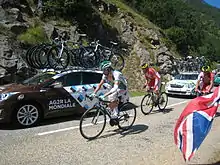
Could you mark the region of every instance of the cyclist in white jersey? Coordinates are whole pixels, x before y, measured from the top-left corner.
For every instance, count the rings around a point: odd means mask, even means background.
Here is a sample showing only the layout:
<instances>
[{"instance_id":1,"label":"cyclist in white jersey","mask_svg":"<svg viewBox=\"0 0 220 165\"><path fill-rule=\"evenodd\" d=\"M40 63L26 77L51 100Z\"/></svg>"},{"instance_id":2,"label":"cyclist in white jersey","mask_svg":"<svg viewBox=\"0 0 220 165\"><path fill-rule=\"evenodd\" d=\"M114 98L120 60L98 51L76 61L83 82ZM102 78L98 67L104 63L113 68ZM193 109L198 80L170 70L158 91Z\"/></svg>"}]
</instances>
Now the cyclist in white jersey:
<instances>
[{"instance_id":1,"label":"cyclist in white jersey","mask_svg":"<svg viewBox=\"0 0 220 165\"><path fill-rule=\"evenodd\" d=\"M97 87L91 95L92 96L96 95L97 92L101 87L104 83L108 83L112 88L108 92L101 96L99 97L103 100L107 99L106 98L111 102L109 105L109 107L112 111L112 118L117 118L118 114L118 105L119 101L122 102L127 102L128 100L128 95L127 82L125 78L121 72L114 70L111 66L111 62L109 61L105 61L100 64L100 68L103 72L103 75L102 79ZM119 99L120 97L120 101Z\"/></svg>"}]
</instances>

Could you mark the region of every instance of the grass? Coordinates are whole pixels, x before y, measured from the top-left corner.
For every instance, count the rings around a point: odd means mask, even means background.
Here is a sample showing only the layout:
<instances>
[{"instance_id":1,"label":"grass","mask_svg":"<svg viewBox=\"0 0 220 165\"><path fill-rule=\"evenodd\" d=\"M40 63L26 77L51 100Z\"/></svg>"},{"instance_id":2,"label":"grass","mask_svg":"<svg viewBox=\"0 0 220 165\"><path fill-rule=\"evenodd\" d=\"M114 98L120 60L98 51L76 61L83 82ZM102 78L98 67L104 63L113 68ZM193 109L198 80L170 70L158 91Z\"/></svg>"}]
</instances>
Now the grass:
<instances>
[{"instance_id":1,"label":"grass","mask_svg":"<svg viewBox=\"0 0 220 165\"><path fill-rule=\"evenodd\" d=\"M48 40L47 36L45 32L42 27L38 26L37 27L33 27L28 29L26 32L22 34L17 37L18 39L19 40L24 43L26 44L35 45L33 44L38 44L43 42L47 42Z\"/></svg>"},{"instance_id":2,"label":"grass","mask_svg":"<svg viewBox=\"0 0 220 165\"><path fill-rule=\"evenodd\" d=\"M142 91L130 91L129 93L131 97L133 97L142 96L146 94L146 92Z\"/></svg>"},{"instance_id":3,"label":"grass","mask_svg":"<svg viewBox=\"0 0 220 165\"><path fill-rule=\"evenodd\" d=\"M103 1L109 2L114 4L122 10L128 13L133 16L134 19L136 24L143 26L143 25L149 28L158 29L160 28L157 27L142 15L136 11L135 11L127 5L125 4L126 3L120 0L105 0Z\"/></svg>"}]
</instances>

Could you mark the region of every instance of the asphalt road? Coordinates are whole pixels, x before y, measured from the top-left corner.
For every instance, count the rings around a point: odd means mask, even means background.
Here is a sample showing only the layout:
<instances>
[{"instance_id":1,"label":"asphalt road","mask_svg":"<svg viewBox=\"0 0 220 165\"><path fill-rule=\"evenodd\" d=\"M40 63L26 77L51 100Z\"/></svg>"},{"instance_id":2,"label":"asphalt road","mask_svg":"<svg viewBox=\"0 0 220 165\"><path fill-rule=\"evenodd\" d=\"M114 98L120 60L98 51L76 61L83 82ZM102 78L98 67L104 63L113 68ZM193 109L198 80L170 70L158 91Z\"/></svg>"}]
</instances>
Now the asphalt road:
<instances>
[{"instance_id":1,"label":"asphalt road","mask_svg":"<svg viewBox=\"0 0 220 165\"><path fill-rule=\"evenodd\" d=\"M65 165L74 165L89 164L94 165L113 164L135 164L139 165L146 164L184 164L182 156L180 152L174 144L173 137L173 129L175 125L175 122L186 105L191 100L186 98L177 98L169 97L168 105L165 113L161 113L156 108L151 114L146 116L141 113L140 108L137 109L137 117L134 126L126 132L121 132L115 127L111 127L107 122L107 126L99 138L92 141L88 141L81 136L79 130L79 117L69 117L46 120L39 126L27 129L13 129L5 125L0 125L0 165L49 165L51 164L56 165L60 164ZM140 105L141 97L136 97L130 100L138 106ZM206 159L202 159L198 156L193 160L196 162L206 161Z\"/></svg>"}]
</instances>

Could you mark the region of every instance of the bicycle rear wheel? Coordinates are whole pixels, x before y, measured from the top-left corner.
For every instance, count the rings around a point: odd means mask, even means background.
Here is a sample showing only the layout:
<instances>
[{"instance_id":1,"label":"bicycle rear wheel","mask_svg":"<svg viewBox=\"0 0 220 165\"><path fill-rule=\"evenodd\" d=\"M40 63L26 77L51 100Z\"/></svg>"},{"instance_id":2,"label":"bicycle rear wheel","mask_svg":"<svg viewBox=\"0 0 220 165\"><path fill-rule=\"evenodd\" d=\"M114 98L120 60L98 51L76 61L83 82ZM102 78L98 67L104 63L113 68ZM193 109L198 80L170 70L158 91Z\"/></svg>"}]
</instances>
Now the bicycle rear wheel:
<instances>
[{"instance_id":1,"label":"bicycle rear wheel","mask_svg":"<svg viewBox=\"0 0 220 165\"><path fill-rule=\"evenodd\" d=\"M143 98L141 102L141 111L144 115L148 115L153 109L153 104L152 95L150 94L146 94Z\"/></svg>"},{"instance_id":2,"label":"bicycle rear wheel","mask_svg":"<svg viewBox=\"0 0 220 165\"><path fill-rule=\"evenodd\" d=\"M163 92L160 94L158 106L160 110L164 110L166 108L168 101L168 97L166 93L164 92Z\"/></svg>"},{"instance_id":3,"label":"bicycle rear wheel","mask_svg":"<svg viewBox=\"0 0 220 165\"><path fill-rule=\"evenodd\" d=\"M122 69L123 69L125 64L123 56L119 54L112 54L109 59L110 62L111 60L112 64L112 65L115 70L122 71Z\"/></svg>"},{"instance_id":4,"label":"bicycle rear wheel","mask_svg":"<svg viewBox=\"0 0 220 165\"><path fill-rule=\"evenodd\" d=\"M82 136L86 139L92 140L93 139L97 138L103 131L106 125L106 117L105 112L100 109L94 108L86 111L82 116L80 120L80 132ZM95 126L98 127L95 131ZM92 127L91 129L91 126L94 126L94 128Z\"/></svg>"},{"instance_id":5,"label":"bicycle rear wheel","mask_svg":"<svg viewBox=\"0 0 220 165\"><path fill-rule=\"evenodd\" d=\"M127 130L131 128L135 121L136 117L136 109L132 103L128 102L126 103L125 103L120 106L119 113L119 118L118 127L123 130Z\"/></svg>"}]
</instances>

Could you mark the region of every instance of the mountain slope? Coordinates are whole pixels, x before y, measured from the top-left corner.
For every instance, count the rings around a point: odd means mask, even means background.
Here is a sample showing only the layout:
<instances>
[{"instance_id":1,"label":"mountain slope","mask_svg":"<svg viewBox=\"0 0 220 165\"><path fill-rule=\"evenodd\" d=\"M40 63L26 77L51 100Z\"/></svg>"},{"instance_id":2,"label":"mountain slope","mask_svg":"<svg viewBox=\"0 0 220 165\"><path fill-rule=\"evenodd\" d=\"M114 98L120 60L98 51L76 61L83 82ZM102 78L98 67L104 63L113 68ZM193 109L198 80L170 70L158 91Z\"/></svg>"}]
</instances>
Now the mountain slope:
<instances>
[{"instance_id":1,"label":"mountain slope","mask_svg":"<svg viewBox=\"0 0 220 165\"><path fill-rule=\"evenodd\" d=\"M214 8L199 0L168 0L165 2L161 0L127 0L126 2L133 8L139 11L151 21L163 29L170 39L177 45L177 49L179 53L183 56L191 55L194 56L206 56L209 60L214 61L220 60L220 56L217 55L220 54L220 50L218 45L220 44L220 31L219 24L220 14L219 9Z\"/></svg>"}]
</instances>

